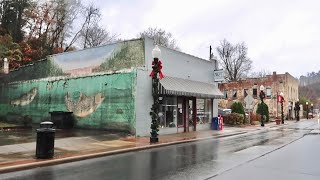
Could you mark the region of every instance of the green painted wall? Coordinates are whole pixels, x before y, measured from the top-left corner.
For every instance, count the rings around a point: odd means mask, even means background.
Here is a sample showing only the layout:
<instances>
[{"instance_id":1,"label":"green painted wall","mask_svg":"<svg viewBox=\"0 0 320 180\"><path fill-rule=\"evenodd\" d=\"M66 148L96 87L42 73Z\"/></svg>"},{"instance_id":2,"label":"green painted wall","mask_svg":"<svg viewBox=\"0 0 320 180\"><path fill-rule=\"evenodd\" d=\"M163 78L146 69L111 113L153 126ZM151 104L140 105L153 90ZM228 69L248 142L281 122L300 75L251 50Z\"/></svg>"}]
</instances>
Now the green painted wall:
<instances>
[{"instance_id":1,"label":"green painted wall","mask_svg":"<svg viewBox=\"0 0 320 180\"><path fill-rule=\"evenodd\" d=\"M69 111L74 112L74 116L76 120L76 126L84 128L109 129L127 130L135 134L135 103L136 71L127 72L111 74L93 75L84 77L70 78L51 78L0 84L0 115L5 116L10 120L19 121L23 116L27 115L32 118L33 123L38 123L50 117L49 111Z\"/></svg>"}]
</instances>

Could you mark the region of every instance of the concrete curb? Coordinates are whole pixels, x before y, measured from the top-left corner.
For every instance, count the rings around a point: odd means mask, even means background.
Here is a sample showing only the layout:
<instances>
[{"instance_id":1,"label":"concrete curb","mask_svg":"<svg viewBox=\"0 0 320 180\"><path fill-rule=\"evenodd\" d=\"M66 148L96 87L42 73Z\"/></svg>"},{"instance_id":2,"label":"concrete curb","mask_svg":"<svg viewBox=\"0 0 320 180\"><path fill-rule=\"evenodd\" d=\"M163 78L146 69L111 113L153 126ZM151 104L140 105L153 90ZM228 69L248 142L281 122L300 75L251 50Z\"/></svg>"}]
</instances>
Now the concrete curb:
<instances>
[{"instance_id":1,"label":"concrete curb","mask_svg":"<svg viewBox=\"0 0 320 180\"><path fill-rule=\"evenodd\" d=\"M50 159L44 160L37 162L28 163L24 164L16 165L5 167L0 168L0 174L3 173L7 173L11 172L25 170L40 167L55 165L64 163L68 163L78 161L95 158L113 155L125 153L130 152L138 151L155 148L162 147L179 144L201 141L207 140L215 138L221 138L239 135L247 133L246 131L239 131L241 132L232 133L224 135L220 135L201 138L192 139L188 140L181 140L172 142L156 144L145 145L145 146L129 148L110 151L106 152L102 152L76 156L63 158L59 159Z\"/></svg>"}]
</instances>

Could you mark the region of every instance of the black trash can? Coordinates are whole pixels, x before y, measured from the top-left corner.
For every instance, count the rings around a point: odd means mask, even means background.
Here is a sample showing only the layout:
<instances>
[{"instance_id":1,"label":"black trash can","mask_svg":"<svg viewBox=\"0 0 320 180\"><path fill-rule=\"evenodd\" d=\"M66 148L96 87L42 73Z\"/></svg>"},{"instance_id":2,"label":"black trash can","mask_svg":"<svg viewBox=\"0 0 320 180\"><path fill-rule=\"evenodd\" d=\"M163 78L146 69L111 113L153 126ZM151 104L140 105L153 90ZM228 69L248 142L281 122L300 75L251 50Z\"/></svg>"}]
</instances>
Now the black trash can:
<instances>
[{"instance_id":1,"label":"black trash can","mask_svg":"<svg viewBox=\"0 0 320 180\"><path fill-rule=\"evenodd\" d=\"M74 127L74 123L73 112L57 111L51 111L53 112L49 112L51 116L51 122L53 122L56 128L59 129L70 129Z\"/></svg>"},{"instance_id":2,"label":"black trash can","mask_svg":"<svg viewBox=\"0 0 320 180\"><path fill-rule=\"evenodd\" d=\"M54 156L54 147L55 133L55 129L53 129L53 123L51 122L43 122L41 123L40 124L40 128L36 130L37 132L36 151L36 158L42 159L46 159L51 158Z\"/></svg>"}]
</instances>

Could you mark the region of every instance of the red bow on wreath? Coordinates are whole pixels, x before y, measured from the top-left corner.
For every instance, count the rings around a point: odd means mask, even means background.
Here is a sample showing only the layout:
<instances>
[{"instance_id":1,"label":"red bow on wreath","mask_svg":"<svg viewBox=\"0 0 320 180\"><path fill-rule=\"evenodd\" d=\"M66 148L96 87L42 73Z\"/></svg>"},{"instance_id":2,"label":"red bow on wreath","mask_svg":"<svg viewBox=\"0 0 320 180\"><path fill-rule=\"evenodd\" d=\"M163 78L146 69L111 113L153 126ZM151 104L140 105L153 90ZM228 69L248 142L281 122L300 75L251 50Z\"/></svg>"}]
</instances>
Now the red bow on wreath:
<instances>
[{"instance_id":1,"label":"red bow on wreath","mask_svg":"<svg viewBox=\"0 0 320 180\"><path fill-rule=\"evenodd\" d=\"M158 67L159 77L161 79L164 77L162 71L161 72L162 68L162 63L159 59L158 63ZM154 74L155 73L153 69L149 76L152 77ZM154 61L152 61L152 65L154 66Z\"/></svg>"}]
</instances>

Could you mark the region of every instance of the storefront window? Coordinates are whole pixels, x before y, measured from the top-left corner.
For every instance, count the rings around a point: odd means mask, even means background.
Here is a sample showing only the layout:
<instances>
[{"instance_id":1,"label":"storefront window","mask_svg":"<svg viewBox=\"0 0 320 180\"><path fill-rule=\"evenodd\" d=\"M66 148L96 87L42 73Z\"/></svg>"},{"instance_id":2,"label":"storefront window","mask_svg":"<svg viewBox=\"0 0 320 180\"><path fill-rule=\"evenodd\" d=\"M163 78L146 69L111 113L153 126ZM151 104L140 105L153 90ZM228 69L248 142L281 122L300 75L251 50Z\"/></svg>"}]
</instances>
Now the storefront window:
<instances>
[{"instance_id":1,"label":"storefront window","mask_svg":"<svg viewBox=\"0 0 320 180\"><path fill-rule=\"evenodd\" d=\"M176 127L177 117L177 112L176 107L177 109L177 104L176 97L165 97L163 101L162 108L161 106L159 114L160 126L161 128L168 127Z\"/></svg>"},{"instance_id":2,"label":"storefront window","mask_svg":"<svg viewBox=\"0 0 320 180\"><path fill-rule=\"evenodd\" d=\"M200 124L210 123L211 115L212 103L211 99L197 99L197 123Z\"/></svg>"}]
</instances>

